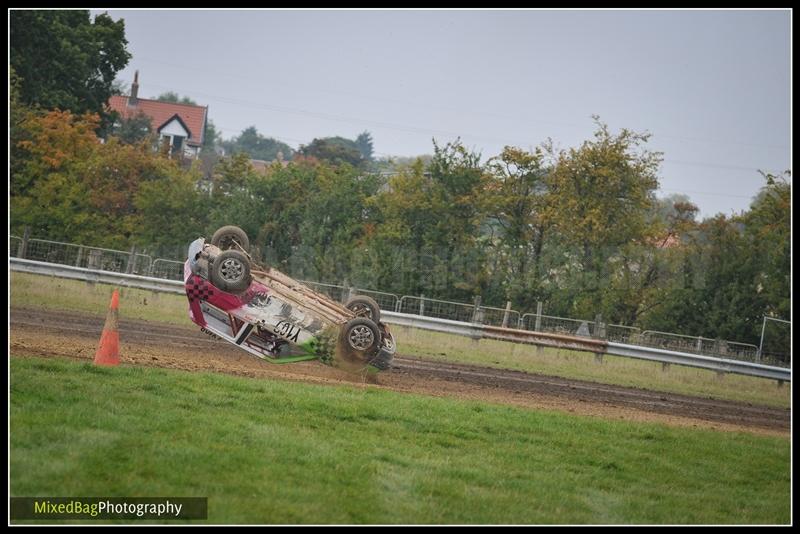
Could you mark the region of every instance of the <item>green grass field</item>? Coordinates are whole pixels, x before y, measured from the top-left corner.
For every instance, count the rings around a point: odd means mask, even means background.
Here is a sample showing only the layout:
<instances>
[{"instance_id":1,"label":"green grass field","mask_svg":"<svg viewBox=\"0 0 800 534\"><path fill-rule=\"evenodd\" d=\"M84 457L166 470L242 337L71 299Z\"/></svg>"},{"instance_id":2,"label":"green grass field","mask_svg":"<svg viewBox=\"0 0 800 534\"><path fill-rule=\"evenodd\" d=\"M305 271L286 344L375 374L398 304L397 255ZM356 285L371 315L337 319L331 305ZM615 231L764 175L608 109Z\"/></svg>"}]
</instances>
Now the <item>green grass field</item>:
<instances>
[{"instance_id":1,"label":"green grass field","mask_svg":"<svg viewBox=\"0 0 800 534\"><path fill-rule=\"evenodd\" d=\"M593 354L530 346L490 340L475 341L462 337L414 329L396 328L396 336L401 354L427 358L489 366L599 382L700 396L743 401L773 406L788 407L790 403L790 384L779 388L773 380L729 374L722 377L711 371L671 365L666 371L657 363L605 355L602 365L595 362ZM108 305L111 286L21 273L11 273L11 305L16 306L83 311L103 316ZM189 327L186 300L183 296L122 288L120 313L123 317L152 320Z\"/></svg>"},{"instance_id":2,"label":"green grass field","mask_svg":"<svg viewBox=\"0 0 800 534\"><path fill-rule=\"evenodd\" d=\"M99 368L87 363L11 355L11 496L208 496L210 523L542 524L784 524L790 521L790 441L784 438L619 422L480 403L394 393L374 388L321 386L140 367Z\"/></svg>"}]
</instances>

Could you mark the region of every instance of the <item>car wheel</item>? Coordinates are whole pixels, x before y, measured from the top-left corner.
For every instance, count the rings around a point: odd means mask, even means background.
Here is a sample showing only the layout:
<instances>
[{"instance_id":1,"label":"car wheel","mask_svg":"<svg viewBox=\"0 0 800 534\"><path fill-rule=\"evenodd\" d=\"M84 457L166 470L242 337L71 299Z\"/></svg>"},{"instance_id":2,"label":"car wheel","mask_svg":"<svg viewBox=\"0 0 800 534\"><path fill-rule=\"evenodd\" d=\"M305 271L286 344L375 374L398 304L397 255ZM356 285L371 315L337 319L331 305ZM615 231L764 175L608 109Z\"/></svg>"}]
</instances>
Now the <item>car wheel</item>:
<instances>
[{"instance_id":1,"label":"car wheel","mask_svg":"<svg viewBox=\"0 0 800 534\"><path fill-rule=\"evenodd\" d=\"M250 270L250 264L248 258L243 253L236 250L225 250L214 259L210 274L211 281L213 285L226 292L237 293L244 291L249 287L252 281Z\"/></svg>"},{"instance_id":2,"label":"car wheel","mask_svg":"<svg viewBox=\"0 0 800 534\"><path fill-rule=\"evenodd\" d=\"M377 325L370 319L363 317L358 317L349 321L344 329L345 333L345 343L349 351L362 358L373 355L380 344L380 331Z\"/></svg>"},{"instance_id":3,"label":"car wheel","mask_svg":"<svg viewBox=\"0 0 800 534\"><path fill-rule=\"evenodd\" d=\"M360 317L365 317L377 324L380 322L380 307L375 300L367 296L359 295L349 299L344 306L356 315Z\"/></svg>"},{"instance_id":4,"label":"car wheel","mask_svg":"<svg viewBox=\"0 0 800 534\"><path fill-rule=\"evenodd\" d=\"M239 247L249 254L250 247L249 240L245 232L240 227L230 225L222 227L215 232L211 240L211 244L223 250L240 250Z\"/></svg>"}]
</instances>

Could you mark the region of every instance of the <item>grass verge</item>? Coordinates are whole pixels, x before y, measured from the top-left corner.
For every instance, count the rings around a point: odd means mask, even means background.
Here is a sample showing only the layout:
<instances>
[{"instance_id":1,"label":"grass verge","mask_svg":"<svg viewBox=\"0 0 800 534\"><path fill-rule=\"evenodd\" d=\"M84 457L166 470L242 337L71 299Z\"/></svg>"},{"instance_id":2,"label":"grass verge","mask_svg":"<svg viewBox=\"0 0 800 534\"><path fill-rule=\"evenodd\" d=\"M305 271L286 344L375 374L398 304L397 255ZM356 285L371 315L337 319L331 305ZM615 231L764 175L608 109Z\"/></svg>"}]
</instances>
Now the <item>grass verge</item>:
<instances>
[{"instance_id":1,"label":"grass verge","mask_svg":"<svg viewBox=\"0 0 800 534\"><path fill-rule=\"evenodd\" d=\"M790 518L790 441L783 438L619 422L464 401L417 396L370 388L318 386L140 367L99 368L85 362L12 356L11 361L11 438L10 483L12 496L208 496L209 523L404 524L786 524Z\"/></svg>"},{"instance_id":2,"label":"grass verge","mask_svg":"<svg viewBox=\"0 0 800 534\"><path fill-rule=\"evenodd\" d=\"M489 340L476 341L458 336L399 327L394 330L400 353L429 359L467 363L598 382L699 396L741 401L787 408L790 404L790 383L778 388L774 380L730 374L718 376L716 372L673 365L664 371L660 363L604 355L602 364L596 363L593 354ZM31 307L80 311L104 315L110 299L111 286L30 274L11 272L11 307ZM128 318L149 320L190 327L186 299L182 296L121 287L121 315Z\"/></svg>"}]
</instances>

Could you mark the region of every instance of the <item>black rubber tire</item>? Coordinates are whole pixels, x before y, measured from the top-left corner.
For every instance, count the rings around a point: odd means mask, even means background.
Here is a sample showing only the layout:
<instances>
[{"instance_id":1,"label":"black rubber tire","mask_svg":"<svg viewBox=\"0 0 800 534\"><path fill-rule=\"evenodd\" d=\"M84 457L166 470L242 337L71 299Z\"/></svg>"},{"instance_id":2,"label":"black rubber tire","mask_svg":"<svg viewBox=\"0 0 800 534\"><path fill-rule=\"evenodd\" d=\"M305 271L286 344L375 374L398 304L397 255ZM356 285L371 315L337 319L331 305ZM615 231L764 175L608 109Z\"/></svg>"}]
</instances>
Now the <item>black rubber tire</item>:
<instances>
[{"instance_id":1,"label":"black rubber tire","mask_svg":"<svg viewBox=\"0 0 800 534\"><path fill-rule=\"evenodd\" d=\"M346 349L349 353L365 363L376 354L381 344L381 333L379 328L376 323L365 317L357 317L347 322L345 326L342 330L344 339L343 340ZM368 330L371 335L371 342L368 346L363 344L365 336Z\"/></svg>"},{"instance_id":2,"label":"black rubber tire","mask_svg":"<svg viewBox=\"0 0 800 534\"><path fill-rule=\"evenodd\" d=\"M250 271L250 262L246 255L237 250L225 250L214 259L209 275L211 283L216 287L224 291L231 293L240 293L248 289L252 281L252 277Z\"/></svg>"},{"instance_id":3,"label":"black rubber tire","mask_svg":"<svg viewBox=\"0 0 800 534\"><path fill-rule=\"evenodd\" d=\"M360 317L365 317L371 320L376 324L380 322L381 316L381 310L379 304L373 299L367 296L358 295L349 299L345 305L346 308Z\"/></svg>"},{"instance_id":4,"label":"black rubber tire","mask_svg":"<svg viewBox=\"0 0 800 534\"><path fill-rule=\"evenodd\" d=\"M230 225L219 228L212 237L211 244L223 250L240 250L234 244L235 241L245 252L250 253L250 247L249 239L244 231L236 226Z\"/></svg>"}]
</instances>

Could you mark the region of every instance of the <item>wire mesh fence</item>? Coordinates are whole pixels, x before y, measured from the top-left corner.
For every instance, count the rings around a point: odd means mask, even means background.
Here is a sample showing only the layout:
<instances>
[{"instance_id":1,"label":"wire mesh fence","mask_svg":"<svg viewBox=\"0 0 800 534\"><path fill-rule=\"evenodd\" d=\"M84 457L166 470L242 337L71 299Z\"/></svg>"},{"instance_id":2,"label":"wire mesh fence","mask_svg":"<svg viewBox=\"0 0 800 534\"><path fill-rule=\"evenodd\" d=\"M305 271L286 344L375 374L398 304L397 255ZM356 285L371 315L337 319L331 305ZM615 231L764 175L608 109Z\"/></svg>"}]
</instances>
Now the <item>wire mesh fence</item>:
<instances>
[{"instance_id":1,"label":"wire mesh fence","mask_svg":"<svg viewBox=\"0 0 800 534\"><path fill-rule=\"evenodd\" d=\"M594 337L620 343L636 343L641 332L639 328L622 325L600 323L599 329L595 321L574 319L536 314L523 314L521 324L521 328L526 330L584 337Z\"/></svg>"},{"instance_id":2,"label":"wire mesh fence","mask_svg":"<svg viewBox=\"0 0 800 534\"><path fill-rule=\"evenodd\" d=\"M475 306L469 304L439 300L427 298L423 296L418 297L412 296L401 296L399 304L399 312L404 313L464 322L473 322L473 318L475 314Z\"/></svg>"},{"instance_id":3,"label":"wire mesh fence","mask_svg":"<svg viewBox=\"0 0 800 534\"><path fill-rule=\"evenodd\" d=\"M697 336L689 336L671 333L648 330L641 333L639 344L670 350L748 361L756 361L758 353L758 347L754 345L729 341L720 339L714 339Z\"/></svg>"},{"instance_id":4,"label":"wire mesh fence","mask_svg":"<svg viewBox=\"0 0 800 534\"><path fill-rule=\"evenodd\" d=\"M173 280L183 280L184 268L184 263L176 261L159 258L153 261L151 270L149 276L157 278L161 278Z\"/></svg>"},{"instance_id":5,"label":"wire mesh fence","mask_svg":"<svg viewBox=\"0 0 800 534\"><path fill-rule=\"evenodd\" d=\"M524 314L522 318L522 328L526 330L567 335L573 335L585 337L593 337L595 334L595 325L594 321L581 320L551 316L532 314Z\"/></svg>"},{"instance_id":6,"label":"wire mesh fence","mask_svg":"<svg viewBox=\"0 0 800 534\"><path fill-rule=\"evenodd\" d=\"M22 243L22 238L15 236L9 236L9 257L18 257L21 243Z\"/></svg>"},{"instance_id":7,"label":"wire mesh fence","mask_svg":"<svg viewBox=\"0 0 800 534\"><path fill-rule=\"evenodd\" d=\"M362 295L370 297L376 301L382 310L391 311L396 311L399 301L399 297L394 294L379 291L353 287L350 290L350 296L358 295Z\"/></svg>"},{"instance_id":8,"label":"wire mesh fence","mask_svg":"<svg viewBox=\"0 0 800 534\"><path fill-rule=\"evenodd\" d=\"M791 365L791 322L773 317L765 316L763 322L761 343L759 359L762 363L773 365L778 365L788 367Z\"/></svg>"},{"instance_id":9,"label":"wire mesh fence","mask_svg":"<svg viewBox=\"0 0 800 534\"><path fill-rule=\"evenodd\" d=\"M24 244L24 252L22 247L23 240L21 240L15 250L11 251L16 258L22 253L26 259L98 270L127 273L146 276L150 274L152 263L152 259L149 255L96 247L38 239L29 239Z\"/></svg>"},{"instance_id":10,"label":"wire mesh fence","mask_svg":"<svg viewBox=\"0 0 800 534\"><path fill-rule=\"evenodd\" d=\"M605 339L613 342L629 344L636 344L638 343L641 332L639 328L629 326L609 324L611 325L605 325Z\"/></svg>"},{"instance_id":11,"label":"wire mesh fence","mask_svg":"<svg viewBox=\"0 0 800 534\"><path fill-rule=\"evenodd\" d=\"M339 285L329 284L310 281L298 280L303 284L314 290L327 296L333 300L341 303L346 300L346 292L344 287Z\"/></svg>"},{"instance_id":12,"label":"wire mesh fence","mask_svg":"<svg viewBox=\"0 0 800 534\"><path fill-rule=\"evenodd\" d=\"M518 328L521 315L518 311L510 309L492 307L480 305L478 309L474 322L487 325L512 328Z\"/></svg>"}]
</instances>

